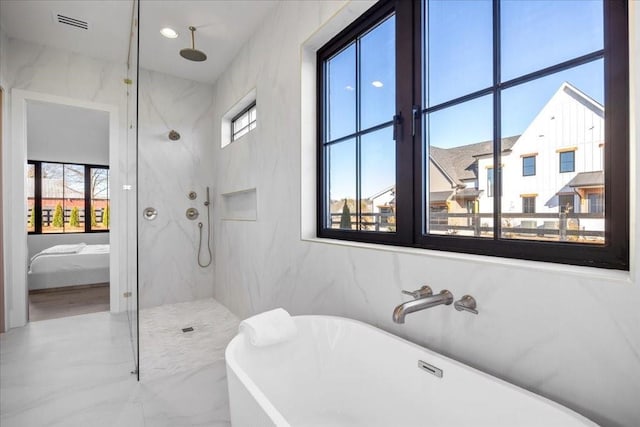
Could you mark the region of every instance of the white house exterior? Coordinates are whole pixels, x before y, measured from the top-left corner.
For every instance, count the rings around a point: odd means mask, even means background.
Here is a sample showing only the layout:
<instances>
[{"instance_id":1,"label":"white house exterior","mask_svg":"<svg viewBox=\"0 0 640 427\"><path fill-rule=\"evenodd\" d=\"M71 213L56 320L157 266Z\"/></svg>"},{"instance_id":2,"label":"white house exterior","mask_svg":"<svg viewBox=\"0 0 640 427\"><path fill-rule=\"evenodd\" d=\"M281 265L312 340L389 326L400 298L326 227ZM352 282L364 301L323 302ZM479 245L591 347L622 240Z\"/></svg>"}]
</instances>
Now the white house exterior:
<instances>
[{"instance_id":1,"label":"white house exterior","mask_svg":"<svg viewBox=\"0 0 640 427\"><path fill-rule=\"evenodd\" d=\"M604 150L604 107L570 84L564 82L511 148L510 152L503 152L501 159L503 185L501 209L503 213L534 213L538 214L567 212L602 214L604 206L603 192L604 184L603 168ZM493 211L493 198L488 186L488 176L494 168L492 156L480 156L478 160L478 189L482 190L479 197L479 209L480 213ZM604 231L604 219L588 218L574 221L569 226L589 230ZM528 220L521 227L545 226L541 219L535 222ZM524 219L505 222L503 226L518 227ZM562 158L564 171L560 171Z\"/></svg>"},{"instance_id":2,"label":"white house exterior","mask_svg":"<svg viewBox=\"0 0 640 427\"><path fill-rule=\"evenodd\" d=\"M604 119L604 108L568 83L564 83L539 113L513 146L510 153L502 153L502 163L503 183L502 212L522 212L522 196L535 195L535 213L559 212L559 195L571 193L574 197L574 212L588 212L588 205L585 200L581 200L577 190L565 187L580 173L599 171L603 171ZM478 159L478 188L484 190L479 197L480 212L491 212L494 203L487 189L487 171L494 166L491 156L484 156ZM575 157L575 166L572 172L560 172L560 153L573 152ZM525 157L535 157L535 174L523 177L523 161Z\"/></svg>"},{"instance_id":3,"label":"white house exterior","mask_svg":"<svg viewBox=\"0 0 640 427\"><path fill-rule=\"evenodd\" d=\"M604 148L604 107L570 84L564 82L521 135L505 137L501 141L502 192L501 203L502 227L506 237L529 237L558 239L559 228L581 231L578 236L574 232L567 240L583 239L601 243L604 229L604 177L603 170ZM454 233L464 235L489 235L493 226L493 189L489 177L494 169L492 140L450 148L430 147L429 189L430 225L432 233ZM367 198L373 214L391 215L395 207L395 186L391 186Z\"/></svg>"}]
</instances>

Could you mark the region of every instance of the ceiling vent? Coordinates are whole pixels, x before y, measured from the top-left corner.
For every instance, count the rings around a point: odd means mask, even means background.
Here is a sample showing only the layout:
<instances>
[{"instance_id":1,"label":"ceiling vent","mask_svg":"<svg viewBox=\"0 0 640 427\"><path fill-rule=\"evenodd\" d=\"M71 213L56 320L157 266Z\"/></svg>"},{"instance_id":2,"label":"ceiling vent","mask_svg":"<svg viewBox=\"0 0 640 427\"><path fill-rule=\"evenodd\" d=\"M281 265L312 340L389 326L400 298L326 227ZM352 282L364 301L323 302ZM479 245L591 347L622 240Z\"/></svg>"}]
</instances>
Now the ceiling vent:
<instances>
[{"instance_id":1,"label":"ceiling vent","mask_svg":"<svg viewBox=\"0 0 640 427\"><path fill-rule=\"evenodd\" d=\"M57 21L58 23L67 25L86 30L88 30L88 22L74 18L59 14L57 14Z\"/></svg>"}]
</instances>

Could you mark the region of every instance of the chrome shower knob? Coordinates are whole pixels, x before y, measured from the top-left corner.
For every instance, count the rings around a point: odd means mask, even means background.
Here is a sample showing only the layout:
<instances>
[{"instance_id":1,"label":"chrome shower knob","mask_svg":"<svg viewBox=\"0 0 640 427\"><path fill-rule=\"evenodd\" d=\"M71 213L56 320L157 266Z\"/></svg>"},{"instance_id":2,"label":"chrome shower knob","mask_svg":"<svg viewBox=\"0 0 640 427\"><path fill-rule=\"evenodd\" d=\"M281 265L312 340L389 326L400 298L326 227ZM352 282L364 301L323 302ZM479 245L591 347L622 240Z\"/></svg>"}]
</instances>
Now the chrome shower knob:
<instances>
[{"instance_id":1,"label":"chrome shower knob","mask_svg":"<svg viewBox=\"0 0 640 427\"><path fill-rule=\"evenodd\" d=\"M194 220L198 218L199 214L198 210L195 208L188 208L186 211L186 218L190 220Z\"/></svg>"},{"instance_id":2,"label":"chrome shower knob","mask_svg":"<svg viewBox=\"0 0 640 427\"><path fill-rule=\"evenodd\" d=\"M155 208L151 207L148 207L143 210L143 218L150 221L155 219L157 216L157 211Z\"/></svg>"}]
</instances>

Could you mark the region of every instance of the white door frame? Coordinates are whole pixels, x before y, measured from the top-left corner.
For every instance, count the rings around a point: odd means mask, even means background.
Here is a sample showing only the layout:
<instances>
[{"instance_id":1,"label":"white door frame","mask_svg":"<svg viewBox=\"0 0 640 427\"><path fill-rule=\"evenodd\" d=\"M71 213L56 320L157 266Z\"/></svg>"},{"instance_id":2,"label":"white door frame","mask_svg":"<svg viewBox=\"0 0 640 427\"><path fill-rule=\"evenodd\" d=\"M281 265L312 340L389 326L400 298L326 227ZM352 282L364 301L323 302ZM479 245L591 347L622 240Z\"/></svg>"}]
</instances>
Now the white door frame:
<instances>
[{"instance_id":1,"label":"white door frame","mask_svg":"<svg viewBox=\"0 0 640 427\"><path fill-rule=\"evenodd\" d=\"M11 138L6 138L4 142L4 195L4 233L6 277L5 285L8 320L7 329L23 326L27 323L28 305L27 269L28 263L27 236L25 225L27 206L25 195L26 181L25 171L27 159L27 101L39 101L104 111L109 114L109 155L111 188L116 189L121 187L121 175L120 158L124 153L119 146L118 106L17 89L12 89L11 94ZM119 281L119 260L120 242L124 241L120 235L125 218L119 218L120 195L119 191L112 191L110 196L111 210L113 220L110 232L110 311L115 313L124 310L126 306L123 300L126 284Z\"/></svg>"}]
</instances>

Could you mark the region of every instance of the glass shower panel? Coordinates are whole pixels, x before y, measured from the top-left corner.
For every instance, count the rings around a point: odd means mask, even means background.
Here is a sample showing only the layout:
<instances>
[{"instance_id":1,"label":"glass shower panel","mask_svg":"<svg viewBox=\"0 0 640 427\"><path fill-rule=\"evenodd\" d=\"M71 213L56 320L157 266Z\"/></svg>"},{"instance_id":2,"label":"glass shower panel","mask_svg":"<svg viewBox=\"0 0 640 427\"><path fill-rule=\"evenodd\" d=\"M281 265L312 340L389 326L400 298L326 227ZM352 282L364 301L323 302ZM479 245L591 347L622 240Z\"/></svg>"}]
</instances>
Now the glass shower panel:
<instances>
[{"instance_id":1,"label":"glass shower panel","mask_svg":"<svg viewBox=\"0 0 640 427\"><path fill-rule=\"evenodd\" d=\"M138 83L138 47L139 29L138 25L139 7L139 0L134 0L131 21L131 36L127 60L127 76L125 81L127 89L127 126L126 149L126 177L122 189L126 212L123 237L126 241L126 255L120 259L124 266L126 289L124 296L126 303L126 309L132 349L134 368L133 372L139 380L139 348L138 325L138 278L137 255L137 141L138 134L137 111Z\"/></svg>"}]
</instances>

